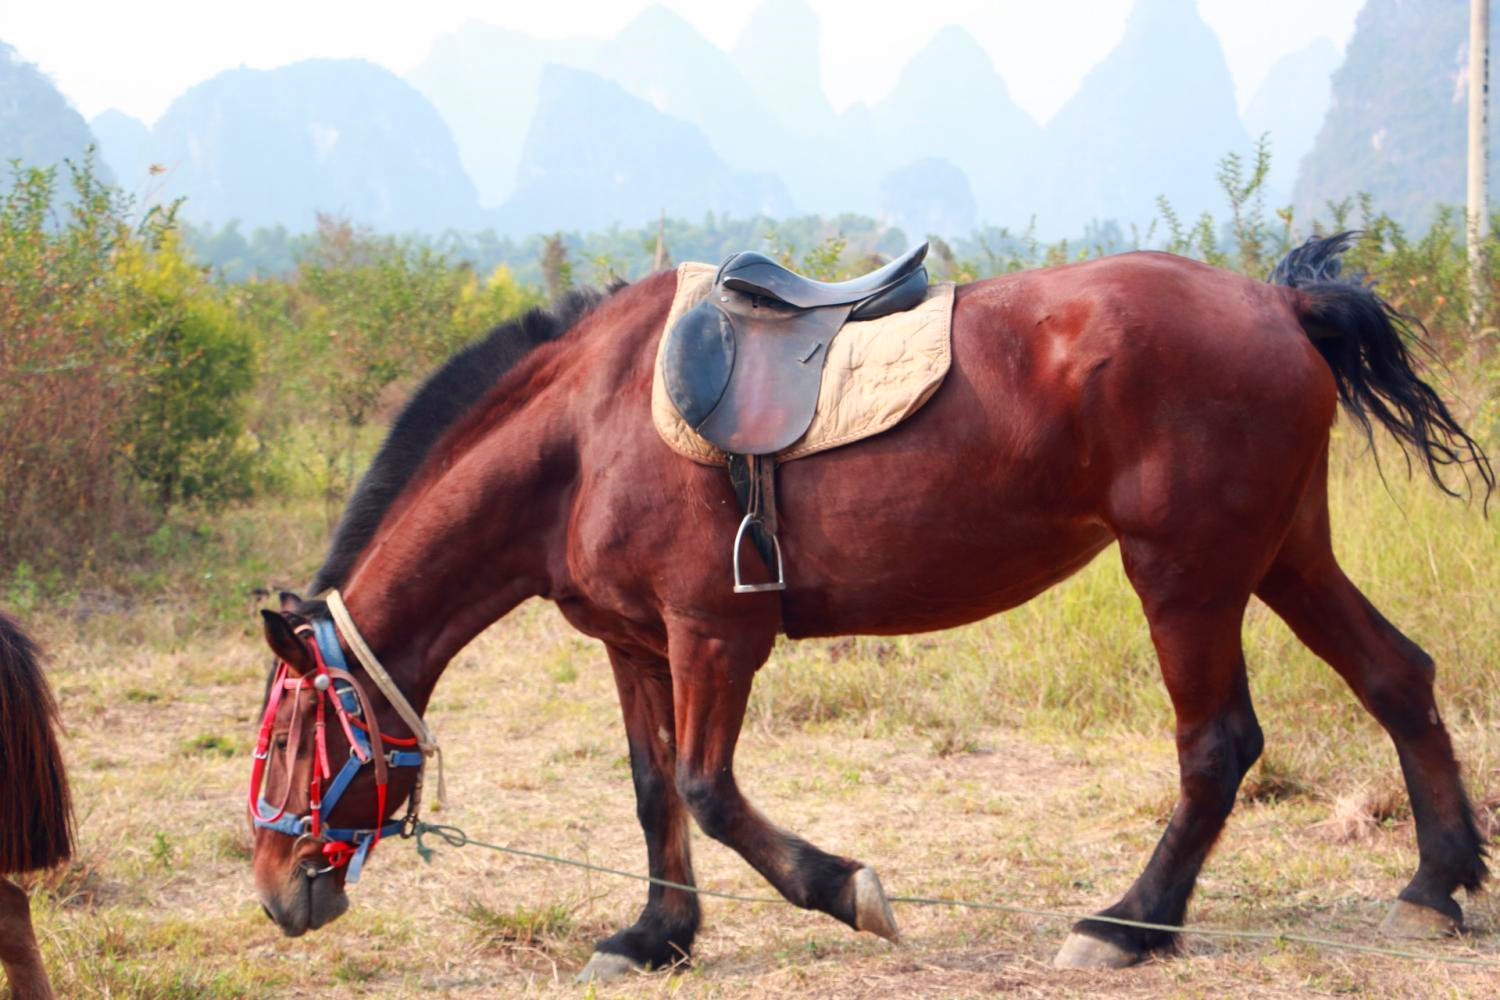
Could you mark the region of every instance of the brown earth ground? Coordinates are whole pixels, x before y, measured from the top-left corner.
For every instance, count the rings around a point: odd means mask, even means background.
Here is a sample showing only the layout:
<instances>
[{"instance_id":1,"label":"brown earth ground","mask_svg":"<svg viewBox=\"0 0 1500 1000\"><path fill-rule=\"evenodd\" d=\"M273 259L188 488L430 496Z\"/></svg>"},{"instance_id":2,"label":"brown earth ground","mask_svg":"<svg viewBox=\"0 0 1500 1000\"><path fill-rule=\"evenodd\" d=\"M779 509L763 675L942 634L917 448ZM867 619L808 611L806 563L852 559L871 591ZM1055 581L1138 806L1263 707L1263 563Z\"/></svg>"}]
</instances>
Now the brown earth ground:
<instances>
[{"instance_id":1,"label":"brown earth ground","mask_svg":"<svg viewBox=\"0 0 1500 1000\"><path fill-rule=\"evenodd\" d=\"M261 657L248 642L219 642L161 657L110 651L58 672L82 821L82 857L39 903L41 932L62 993L69 996L422 996L583 995L570 980L597 938L632 919L644 893L638 884L471 848L440 851L428 866L402 841L378 850L345 918L300 940L283 939L253 902L242 793ZM1144 862L1174 799L1175 760L1166 738L1042 739L999 727L970 732L959 745L913 734L870 738L854 723L785 729L760 719L744 740L738 769L760 805L789 829L879 867L889 891L1085 912L1121 892ZM1188 937L1185 955L1106 975L1053 971L1047 962L1066 931L1063 923L980 912L899 905L906 942L899 948L788 905L710 902L693 969L600 988L602 996L978 996L982 995L1269 996L1372 992L1393 996L1494 996L1500 972L1275 944ZM539 605L492 630L453 667L432 710L447 748L451 806L440 818L483 839L637 871L644 867L613 691L603 658ZM1261 928L1371 942L1384 909L1414 865L1412 825L1353 787L1341 803L1256 779L1200 884L1191 919L1212 927ZM1469 904L1470 938L1420 946L1431 954L1500 958L1500 906L1485 896ZM694 847L704 886L760 894L767 889L735 854L700 836ZM1460 732L1460 744L1494 736Z\"/></svg>"}]
</instances>

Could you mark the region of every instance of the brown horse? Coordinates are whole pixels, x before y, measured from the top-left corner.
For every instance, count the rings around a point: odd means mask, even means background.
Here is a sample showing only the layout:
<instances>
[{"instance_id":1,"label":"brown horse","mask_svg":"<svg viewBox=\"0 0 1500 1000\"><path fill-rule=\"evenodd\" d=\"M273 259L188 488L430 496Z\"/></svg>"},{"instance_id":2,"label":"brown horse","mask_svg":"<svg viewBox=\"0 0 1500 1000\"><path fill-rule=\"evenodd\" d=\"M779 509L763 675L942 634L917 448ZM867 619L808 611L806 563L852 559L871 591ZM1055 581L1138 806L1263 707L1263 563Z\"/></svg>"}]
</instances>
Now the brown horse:
<instances>
[{"instance_id":1,"label":"brown horse","mask_svg":"<svg viewBox=\"0 0 1500 1000\"><path fill-rule=\"evenodd\" d=\"M42 1000L53 996L31 924L28 893L3 876L52 867L72 855L72 816L68 787L56 736L56 707L39 665L36 646L15 622L0 612L0 957L15 1000Z\"/></svg>"},{"instance_id":2,"label":"brown horse","mask_svg":"<svg viewBox=\"0 0 1500 1000\"><path fill-rule=\"evenodd\" d=\"M535 313L468 349L428 382L399 419L347 509L314 590L338 587L358 628L419 712L451 658L479 632L530 596L550 599L577 629L604 642L620 696L651 875L692 884L688 818L739 853L791 902L891 938L896 930L874 871L779 828L743 796L732 764L752 681L780 631L792 637L906 633L955 627L1019 605L1080 569L1114 541L1143 606L1177 718L1181 797L1143 874L1105 915L1176 925L1262 741L1247 683L1240 629L1250 595L1258 595L1340 674L1393 739L1413 804L1420 864L1386 921L1389 932L1412 934L1460 927L1457 888L1476 889L1486 874L1483 849L1433 693L1433 661L1378 613L1341 571L1331 548L1326 487L1330 428L1340 399L1365 428L1379 421L1438 476L1454 462L1493 485L1487 458L1413 369L1404 322L1365 285L1337 278L1342 236L1294 250L1266 284L1170 254L1136 253L984 280L957 289L951 370L937 394L905 424L867 441L783 466L779 507L789 586L783 595L730 593L730 542L740 515L726 475L669 452L649 418L653 360L676 280L663 272L606 295L574 295L554 314ZM344 874L312 839L257 829L253 863L266 912L293 936L333 918L345 909ZM689 954L701 917L695 894L653 885L637 923L600 942L586 975L665 965ZM1084 919L1057 956L1061 965L1122 966L1172 942L1162 933ZM294 746L270 765L269 796L306 811L311 740L288 730L300 688L272 713L278 746ZM266 613L267 641L296 678L318 669L304 626L327 618L323 601ZM368 771L356 778L336 810L343 823L371 827L378 804ZM413 769L393 770L383 821L411 789ZM410 732L382 697L373 700L384 733ZM342 760L342 735L329 724L330 754Z\"/></svg>"}]
</instances>

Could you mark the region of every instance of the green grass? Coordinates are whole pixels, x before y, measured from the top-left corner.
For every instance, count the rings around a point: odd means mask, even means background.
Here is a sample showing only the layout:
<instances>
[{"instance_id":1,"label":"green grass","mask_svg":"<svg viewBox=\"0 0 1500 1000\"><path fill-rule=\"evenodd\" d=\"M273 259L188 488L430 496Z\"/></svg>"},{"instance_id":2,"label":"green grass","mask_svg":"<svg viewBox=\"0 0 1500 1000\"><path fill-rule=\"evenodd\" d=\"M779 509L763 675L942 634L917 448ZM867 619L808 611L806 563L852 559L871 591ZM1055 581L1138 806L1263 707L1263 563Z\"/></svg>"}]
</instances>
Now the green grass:
<instances>
[{"instance_id":1,"label":"green grass","mask_svg":"<svg viewBox=\"0 0 1500 1000\"><path fill-rule=\"evenodd\" d=\"M551 904L538 907L518 905L506 910L497 910L477 900L471 900L458 911L458 915L468 924L473 938L485 948L545 947L554 942L568 938L574 932L576 925L571 910L559 904Z\"/></svg>"},{"instance_id":2,"label":"green grass","mask_svg":"<svg viewBox=\"0 0 1500 1000\"><path fill-rule=\"evenodd\" d=\"M241 750L239 742L233 738L213 733L201 733L185 743L181 751L185 755L193 755L197 754L227 758L235 757Z\"/></svg>"}]
</instances>

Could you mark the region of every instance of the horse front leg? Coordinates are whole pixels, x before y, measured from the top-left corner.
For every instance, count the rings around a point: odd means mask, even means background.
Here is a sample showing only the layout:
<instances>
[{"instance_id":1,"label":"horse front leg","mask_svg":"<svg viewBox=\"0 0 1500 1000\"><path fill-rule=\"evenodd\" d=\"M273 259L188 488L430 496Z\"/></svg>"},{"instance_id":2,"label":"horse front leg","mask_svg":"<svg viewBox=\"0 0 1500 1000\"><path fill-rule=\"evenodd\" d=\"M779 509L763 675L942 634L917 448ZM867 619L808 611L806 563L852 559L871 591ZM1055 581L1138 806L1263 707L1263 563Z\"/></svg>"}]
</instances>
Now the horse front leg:
<instances>
[{"instance_id":1,"label":"horse front leg","mask_svg":"<svg viewBox=\"0 0 1500 1000\"><path fill-rule=\"evenodd\" d=\"M770 652L773 635L752 630L749 637L733 638L705 634L695 622L669 625L669 648L675 705L677 747L676 788L704 833L734 849L787 899L801 908L821 910L855 928L895 941L900 939L894 918L875 870L852 859L831 854L768 821L741 793L733 772L733 757L749 697L753 676Z\"/></svg>"},{"instance_id":2,"label":"horse front leg","mask_svg":"<svg viewBox=\"0 0 1500 1000\"><path fill-rule=\"evenodd\" d=\"M646 840L649 872L653 877L693 886L688 817L675 783L676 759L672 683L667 661L649 654L635 654L610 644L608 648L625 722L639 820ZM701 919L696 893L651 883L645 907L634 925L598 942L593 955L578 977L578 982L611 978L631 971L669 966L688 958Z\"/></svg>"},{"instance_id":3,"label":"horse front leg","mask_svg":"<svg viewBox=\"0 0 1500 1000\"><path fill-rule=\"evenodd\" d=\"M33 930L27 892L0 875L0 963L9 981L13 1000L51 1000L53 995Z\"/></svg>"}]
</instances>

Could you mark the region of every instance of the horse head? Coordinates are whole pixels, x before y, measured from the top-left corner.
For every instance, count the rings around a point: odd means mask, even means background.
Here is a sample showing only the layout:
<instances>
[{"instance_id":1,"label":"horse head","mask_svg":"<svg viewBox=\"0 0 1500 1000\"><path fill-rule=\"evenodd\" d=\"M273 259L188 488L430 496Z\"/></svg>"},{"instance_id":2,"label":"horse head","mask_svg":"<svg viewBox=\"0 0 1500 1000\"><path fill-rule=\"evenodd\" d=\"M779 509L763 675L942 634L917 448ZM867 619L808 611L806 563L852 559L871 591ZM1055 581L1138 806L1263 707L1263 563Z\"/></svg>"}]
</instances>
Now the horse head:
<instances>
[{"instance_id":1,"label":"horse head","mask_svg":"<svg viewBox=\"0 0 1500 1000\"><path fill-rule=\"evenodd\" d=\"M284 593L281 612L262 611L265 639L278 660L270 678L255 753L249 801L255 885L264 911L290 937L329 923L348 910L347 884L356 881L370 852L382 838L397 835L416 818L413 809L403 821L390 817L418 789L423 758L413 737L385 736L367 687L349 672L338 630L323 610Z\"/></svg>"}]
</instances>

